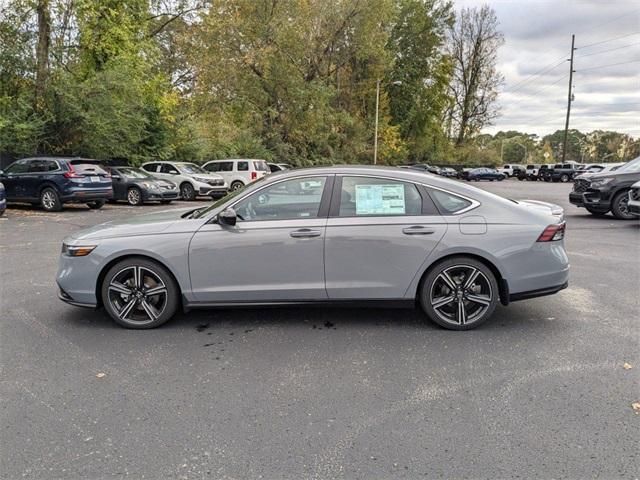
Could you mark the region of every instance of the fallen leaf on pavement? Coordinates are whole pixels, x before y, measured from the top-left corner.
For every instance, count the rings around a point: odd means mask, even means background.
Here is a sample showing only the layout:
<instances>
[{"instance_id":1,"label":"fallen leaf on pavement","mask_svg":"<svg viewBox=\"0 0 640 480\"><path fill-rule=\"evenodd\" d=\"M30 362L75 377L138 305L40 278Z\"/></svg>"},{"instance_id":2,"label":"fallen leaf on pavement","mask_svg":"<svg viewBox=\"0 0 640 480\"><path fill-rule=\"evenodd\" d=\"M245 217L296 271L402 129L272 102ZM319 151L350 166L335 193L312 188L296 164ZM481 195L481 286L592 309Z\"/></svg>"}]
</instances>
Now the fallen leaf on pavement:
<instances>
[{"instance_id":1,"label":"fallen leaf on pavement","mask_svg":"<svg viewBox=\"0 0 640 480\"><path fill-rule=\"evenodd\" d=\"M635 402L631 404L632 408L636 411L640 411L640 402Z\"/></svg>"},{"instance_id":2,"label":"fallen leaf on pavement","mask_svg":"<svg viewBox=\"0 0 640 480\"><path fill-rule=\"evenodd\" d=\"M98 373L96 375L97 378L102 378L106 376L106 374L102 372Z\"/></svg>"},{"instance_id":3,"label":"fallen leaf on pavement","mask_svg":"<svg viewBox=\"0 0 640 480\"><path fill-rule=\"evenodd\" d=\"M626 370L628 370L632 368L632 365L626 362L623 364L623 368Z\"/></svg>"}]
</instances>

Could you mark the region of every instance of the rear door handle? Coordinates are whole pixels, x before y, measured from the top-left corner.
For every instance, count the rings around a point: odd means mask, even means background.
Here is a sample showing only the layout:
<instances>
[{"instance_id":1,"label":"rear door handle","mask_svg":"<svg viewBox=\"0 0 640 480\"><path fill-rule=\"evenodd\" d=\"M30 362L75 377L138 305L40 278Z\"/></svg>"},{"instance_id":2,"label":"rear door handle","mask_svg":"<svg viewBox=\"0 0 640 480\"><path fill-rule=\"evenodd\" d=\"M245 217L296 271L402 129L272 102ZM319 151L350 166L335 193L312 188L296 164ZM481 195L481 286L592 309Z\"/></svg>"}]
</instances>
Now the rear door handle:
<instances>
[{"instance_id":1,"label":"rear door handle","mask_svg":"<svg viewBox=\"0 0 640 480\"><path fill-rule=\"evenodd\" d=\"M309 228L305 228L296 230L290 232L290 236L294 238L306 238L317 237L321 235L321 231L317 230L307 229Z\"/></svg>"},{"instance_id":2,"label":"rear door handle","mask_svg":"<svg viewBox=\"0 0 640 480\"><path fill-rule=\"evenodd\" d=\"M427 235L435 233L435 229L433 228L421 226L413 226L409 227L406 227L402 230L404 234L409 235Z\"/></svg>"}]
</instances>

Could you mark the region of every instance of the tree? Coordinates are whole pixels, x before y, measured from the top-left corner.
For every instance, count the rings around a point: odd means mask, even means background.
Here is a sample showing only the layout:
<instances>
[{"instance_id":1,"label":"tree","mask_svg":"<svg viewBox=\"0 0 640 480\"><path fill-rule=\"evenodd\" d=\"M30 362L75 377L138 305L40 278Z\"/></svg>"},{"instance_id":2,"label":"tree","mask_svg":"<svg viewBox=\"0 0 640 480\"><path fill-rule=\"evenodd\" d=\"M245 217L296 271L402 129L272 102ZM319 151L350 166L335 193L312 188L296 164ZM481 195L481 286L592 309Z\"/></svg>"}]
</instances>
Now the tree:
<instances>
[{"instance_id":1,"label":"tree","mask_svg":"<svg viewBox=\"0 0 640 480\"><path fill-rule=\"evenodd\" d=\"M479 132L481 128L490 124L497 114L495 103L502 80L502 76L496 70L498 48L504 43L503 35L497 30L498 22L494 11L486 5L479 8L463 8L450 32L449 39L449 51L453 64L453 76L449 88L454 103L450 113L451 124L455 131L455 143L459 146L471 136Z\"/></svg>"}]
</instances>

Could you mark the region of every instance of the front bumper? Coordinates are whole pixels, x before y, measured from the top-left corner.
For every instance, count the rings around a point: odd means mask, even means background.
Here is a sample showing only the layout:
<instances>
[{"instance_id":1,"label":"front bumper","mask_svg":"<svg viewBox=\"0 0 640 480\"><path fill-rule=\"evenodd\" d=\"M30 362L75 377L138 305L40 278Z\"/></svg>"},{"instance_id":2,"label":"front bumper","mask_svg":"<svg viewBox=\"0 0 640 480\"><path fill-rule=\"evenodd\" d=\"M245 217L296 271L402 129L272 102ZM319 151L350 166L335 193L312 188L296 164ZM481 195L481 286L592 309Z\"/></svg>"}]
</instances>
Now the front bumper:
<instances>
[{"instance_id":1,"label":"front bumper","mask_svg":"<svg viewBox=\"0 0 640 480\"><path fill-rule=\"evenodd\" d=\"M179 199L179 193L177 189L172 190L149 190L143 191L143 200L146 201L175 200Z\"/></svg>"},{"instance_id":2,"label":"front bumper","mask_svg":"<svg viewBox=\"0 0 640 480\"><path fill-rule=\"evenodd\" d=\"M569 202L579 207L587 207L598 210L608 210L610 207L610 196L607 191L603 191L589 189L584 192L578 192L572 191L569 195Z\"/></svg>"},{"instance_id":3,"label":"front bumper","mask_svg":"<svg viewBox=\"0 0 640 480\"><path fill-rule=\"evenodd\" d=\"M628 205L628 212L634 215L639 216L640 216L640 200L629 200Z\"/></svg>"}]
</instances>

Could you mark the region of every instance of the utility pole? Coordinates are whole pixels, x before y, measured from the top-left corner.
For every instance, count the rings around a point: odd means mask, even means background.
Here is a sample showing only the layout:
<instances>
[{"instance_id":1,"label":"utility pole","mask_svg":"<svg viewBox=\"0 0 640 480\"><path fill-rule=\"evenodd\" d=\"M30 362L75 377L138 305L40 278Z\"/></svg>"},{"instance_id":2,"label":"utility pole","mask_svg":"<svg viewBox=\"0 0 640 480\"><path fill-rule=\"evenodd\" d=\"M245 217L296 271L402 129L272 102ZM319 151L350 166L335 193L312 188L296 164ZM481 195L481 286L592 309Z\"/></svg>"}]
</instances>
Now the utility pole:
<instances>
[{"instance_id":1,"label":"utility pole","mask_svg":"<svg viewBox=\"0 0 640 480\"><path fill-rule=\"evenodd\" d=\"M378 128L379 106L380 84L380 78L376 82L376 95L375 118L375 122L374 145L374 153L373 164L376 165L377 163L377 159L378 137Z\"/></svg>"},{"instance_id":2,"label":"utility pole","mask_svg":"<svg viewBox=\"0 0 640 480\"><path fill-rule=\"evenodd\" d=\"M572 35L570 65L569 83L568 92L568 99L566 119L565 126L563 143L562 158L562 162L565 162L567 147L567 141L571 107L572 99L572 80L574 71L573 67L574 57L574 52L575 36L573 33Z\"/></svg>"}]
</instances>

